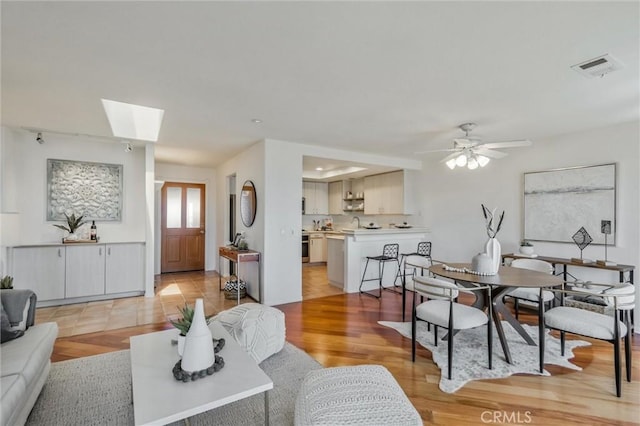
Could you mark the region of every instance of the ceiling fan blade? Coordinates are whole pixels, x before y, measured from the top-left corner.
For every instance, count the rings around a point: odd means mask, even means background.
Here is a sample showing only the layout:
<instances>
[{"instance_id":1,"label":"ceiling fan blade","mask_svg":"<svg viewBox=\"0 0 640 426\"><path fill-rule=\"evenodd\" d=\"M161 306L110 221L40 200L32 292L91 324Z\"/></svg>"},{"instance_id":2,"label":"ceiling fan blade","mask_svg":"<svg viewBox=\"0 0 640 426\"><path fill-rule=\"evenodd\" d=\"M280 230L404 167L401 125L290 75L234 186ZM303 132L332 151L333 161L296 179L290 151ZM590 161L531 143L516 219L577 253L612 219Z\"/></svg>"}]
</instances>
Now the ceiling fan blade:
<instances>
[{"instance_id":1,"label":"ceiling fan blade","mask_svg":"<svg viewBox=\"0 0 640 426\"><path fill-rule=\"evenodd\" d=\"M457 151L459 152L455 152L445 157L441 160L440 159L440 163L444 163L459 156L461 151Z\"/></svg>"},{"instance_id":2,"label":"ceiling fan blade","mask_svg":"<svg viewBox=\"0 0 640 426\"><path fill-rule=\"evenodd\" d=\"M487 148L485 149L501 148L522 147L527 146L531 146L532 142L529 140L511 140L513 141L495 142L491 142L485 143L478 145L478 147Z\"/></svg>"},{"instance_id":3,"label":"ceiling fan blade","mask_svg":"<svg viewBox=\"0 0 640 426\"><path fill-rule=\"evenodd\" d=\"M455 148L451 148L449 149L442 149L430 150L415 152L415 154L416 154L435 153L436 152L450 152L457 151L455 152L461 151L461 149Z\"/></svg>"},{"instance_id":4,"label":"ceiling fan blade","mask_svg":"<svg viewBox=\"0 0 640 426\"><path fill-rule=\"evenodd\" d=\"M498 151L486 149L485 150L483 145L483 148L478 149L474 149L474 153L488 157L496 159L499 159L504 157L508 155L509 154Z\"/></svg>"}]
</instances>

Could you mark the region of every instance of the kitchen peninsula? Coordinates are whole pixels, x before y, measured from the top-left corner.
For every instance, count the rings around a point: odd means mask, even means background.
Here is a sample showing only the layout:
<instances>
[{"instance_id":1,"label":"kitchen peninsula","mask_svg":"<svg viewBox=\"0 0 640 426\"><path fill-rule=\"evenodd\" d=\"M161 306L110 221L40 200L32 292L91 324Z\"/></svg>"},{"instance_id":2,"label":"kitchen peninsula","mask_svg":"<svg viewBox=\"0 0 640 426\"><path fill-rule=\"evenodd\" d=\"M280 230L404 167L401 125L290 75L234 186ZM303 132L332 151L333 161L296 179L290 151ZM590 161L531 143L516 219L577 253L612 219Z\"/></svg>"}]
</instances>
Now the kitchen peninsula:
<instances>
[{"instance_id":1,"label":"kitchen peninsula","mask_svg":"<svg viewBox=\"0 0 640 426\"><path fill-rule=\"evenodd\" d=\"M334 285L342 285L343 290L348 293L354 293L358 292L367 256L374 256L381 255L385 244L399 243L399 253L408 253L415 252L420 241L428 241L429 228L412 228L402 229L398 228L368 229L363 228L353 229L344 228L341 235L327 236L329 244L328 248L327 269L330 282ZM385 267L383 281L384 286L392 285L397 270L391 262ZM376 277L378 273L378 268L370 266L367 270L367 279ZM377 283L370 281L363 286L363 290L371 290L377 288ZM344 263L340 265L340 258ZM343 277L340 283L339 277Z\"/></svg>"}]
</instances>

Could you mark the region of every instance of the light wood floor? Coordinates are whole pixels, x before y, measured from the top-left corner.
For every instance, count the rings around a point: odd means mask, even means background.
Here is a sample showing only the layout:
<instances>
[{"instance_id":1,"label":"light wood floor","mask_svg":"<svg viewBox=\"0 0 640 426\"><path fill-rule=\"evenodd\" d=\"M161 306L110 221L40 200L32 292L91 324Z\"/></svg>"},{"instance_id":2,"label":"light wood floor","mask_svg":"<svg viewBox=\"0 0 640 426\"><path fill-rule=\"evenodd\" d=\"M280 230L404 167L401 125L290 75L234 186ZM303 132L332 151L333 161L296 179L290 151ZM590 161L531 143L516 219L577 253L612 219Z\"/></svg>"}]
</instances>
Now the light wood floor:
<instances>
[{"instance_id":1,"label":"light wood floor","mask_svg":"<svg viewBox=\"0 0 640 426\"><path fill-rule=\"evenodd\" d=\"M633 379L631 383L623 382L623 398L615 397L614 389L612 344L592 340L592 346L576 349L574 363L582 367L583 371L574 371L550 365L546 367L552 377L520 375L504 379L471 382L454 394L442 393L438 387L440 371L433 362L429 351L419 348L416 363L410 360L411 343L394 331L376 324L380 320L401 321L401 296L390 292L384 292L381 300L357 294L342 294L306 300L302 302L278 306L286 315L287 340L304 350L326 367L363 364L383 364L390 370L420 413L425 424L451 425L515 424L562 425L572 424L603 425L640 424L640 344L636 334L633 346ZM128 337L171 327L166 322L59 338L56 343L52 360L57 361L129 348ZM535 323L537 318L530 313L520 317L524 322ZM202 285L207 288L212 285L203 274ZM303 267L303 274L314 272ZM193 274L188 274L190 282L194 280Z\"/></svg>"}]
</instances>

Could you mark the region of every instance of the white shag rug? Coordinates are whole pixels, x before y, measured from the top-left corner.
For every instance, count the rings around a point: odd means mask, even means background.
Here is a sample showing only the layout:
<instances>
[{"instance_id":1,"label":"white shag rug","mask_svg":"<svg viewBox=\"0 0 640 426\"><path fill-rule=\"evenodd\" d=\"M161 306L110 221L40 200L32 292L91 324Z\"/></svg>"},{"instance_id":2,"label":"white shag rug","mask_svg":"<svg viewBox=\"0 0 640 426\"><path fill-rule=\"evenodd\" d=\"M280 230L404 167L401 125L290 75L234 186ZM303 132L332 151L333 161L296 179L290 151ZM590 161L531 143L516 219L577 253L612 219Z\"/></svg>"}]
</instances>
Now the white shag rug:
<instances>
[{"instance_id":1,"label":"white shag rug","mask_svg":"<svg viewBox=\"0 0 640 426\"><path fill-rule=\"evenodd\" d=\"M25 425L83 425L116 425L121 426L134 424L131 383L130 350L124 350L106 354L53 363L49 376L39 397ZM269 394L270 418L271 424L282 425L293 424L295 400L306 373L323 367L304 351L286 342L284 348L259 365L274 382L274 387ZM259 394L189 418L191 425L237 425L241 426L264 425L264 396ZM201 380L215 380L215 375ZM183 420L173 425L184 425Z\"/></svg>"},{"instance_id":2,"label":"white shag rug","mask_svg":"<svg viewBox=\"0 0 640 426\"><path fill-rule=\"evenodd\" d=\"M448 359L447 354L448 341L441 339L447 333L446 329L438 328L439 341L438 346L434 346L433 328L428 332L426 322L421 321L417 322L417 342L432 353L433 360L441 370L441 377L439 387L443 392L450 393L455 392L471 380L493 379L509 377L510 375L522 373L537 375L550 375L546 370L541 374L539 370L539 346L530 346L522 338L506 321L502 322L512 358L513 365L506 362L496 329L493 333L493 370L488 369L487 338L487 330L486 326L460 331L454 336L454 349L453 358L452 381L447 378ZM547 333L545 344L545 364L553 364L576 370L582 370L579 366L573 364L568 360L574 357L572 350L577 347L590 346L589 342L578 340L565 340L565 357L560 356L560 340ZM392 328L411 340L411 322L401 322L379 321L380 325ZM522 325L535 342L538 342L538 326Z\"/></svg>"}]
</instances>

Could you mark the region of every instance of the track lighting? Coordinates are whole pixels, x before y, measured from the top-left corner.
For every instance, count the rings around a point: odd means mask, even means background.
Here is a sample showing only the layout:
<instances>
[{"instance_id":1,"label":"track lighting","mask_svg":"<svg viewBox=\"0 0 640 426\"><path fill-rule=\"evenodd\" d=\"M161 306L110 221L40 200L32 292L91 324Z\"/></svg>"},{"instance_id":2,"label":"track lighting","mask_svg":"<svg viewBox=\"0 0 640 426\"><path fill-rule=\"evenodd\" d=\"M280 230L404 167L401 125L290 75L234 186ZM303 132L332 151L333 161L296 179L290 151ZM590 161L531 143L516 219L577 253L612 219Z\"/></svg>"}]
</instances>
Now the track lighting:
<instances>
[{"instance_id":1,"label":"track lighting","mask_svg":"<svg viewBox=\"0 0 640 426\"><path fill-rule=\"evenodd\" d=\"M125 141L121 141L123 142L121 143L125 145L124 151L128 153L132 151L133 149L133 148L130 142Z\"/></svg>"},{"instance_id":2,"label":"track lighting","mask_svg":"<svg viewBox=\"0 0 640 426\"><path fill-rule=\"evenodd\" d=\"M45 140L43 139L41 131L37 133L36 141L40 144L44 144Z\"/></svg>"}]
</instances>

